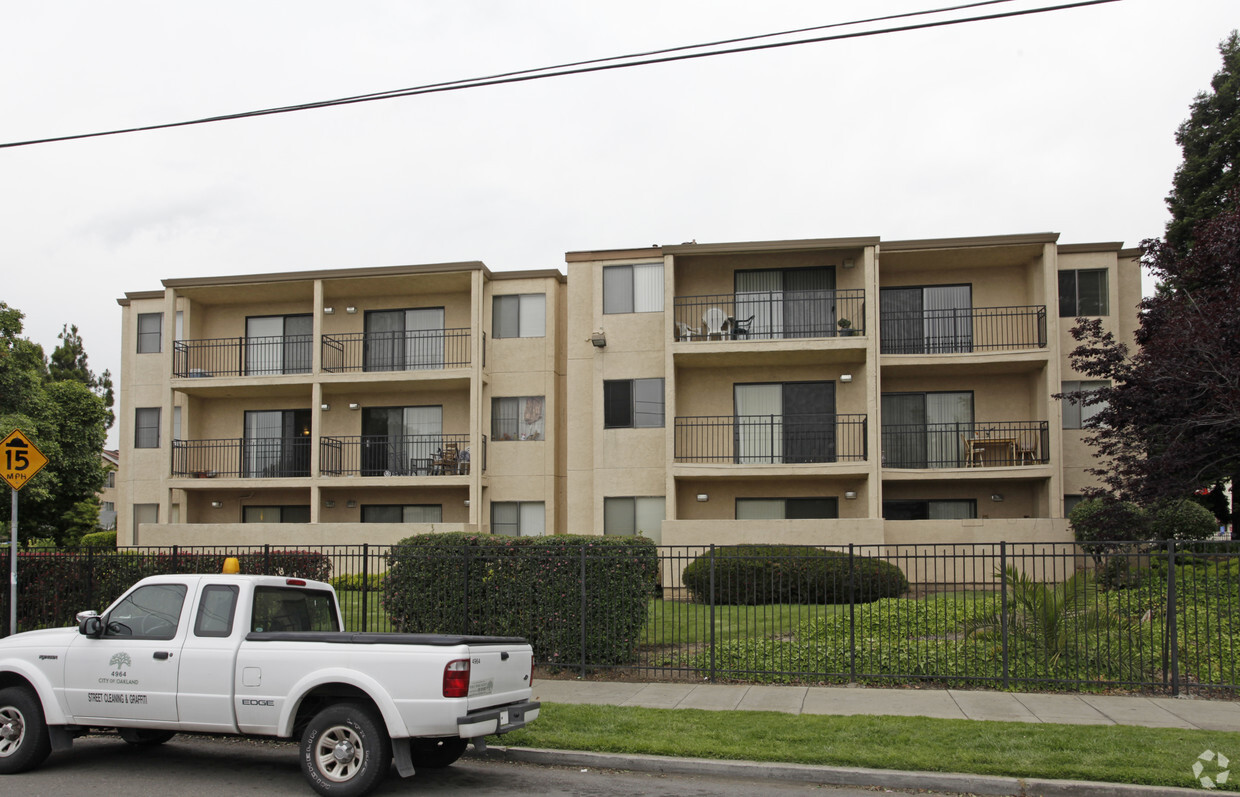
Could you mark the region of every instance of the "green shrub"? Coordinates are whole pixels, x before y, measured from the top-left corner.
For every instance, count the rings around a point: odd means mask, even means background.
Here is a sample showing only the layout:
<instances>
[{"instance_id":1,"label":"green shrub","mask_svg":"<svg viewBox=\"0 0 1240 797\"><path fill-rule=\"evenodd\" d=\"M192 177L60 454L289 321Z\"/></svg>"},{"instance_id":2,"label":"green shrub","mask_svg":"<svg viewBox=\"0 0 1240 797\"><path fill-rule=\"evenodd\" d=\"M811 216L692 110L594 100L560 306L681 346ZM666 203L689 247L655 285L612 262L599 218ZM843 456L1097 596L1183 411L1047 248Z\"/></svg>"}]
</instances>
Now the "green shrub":
<instances>
[{"instance_id":1,"label":"green shrub","mask_svg":"<svg viewBox=\"0 0 1240 797\"><path fill-rule=\"evenodd\" d=\"M1214 514L1210 510L1198 503L1188 500L1179 500L1162 503L1153 510L1151 518L1152 535L1154 539L1197 540L1211 539L1217 533L1218 527Z\"/></svg>"},{"instance_id":2,"label":"green shrub","mask_svg":"<svg viewBox=\"0 0 1240 797\"><path fill-rule=\"evenodd\" d=\"M812 547L775 545L740 545L714 548L714 595L711 595L711 553L702 554L685 568L682 579L695 601L747 605L786 603L796 604L867 603L884 598L901 596L909 589L907 580L899 567L880 560Z\"/></svg>"},{"instance_id":3,"label":"green shrub","mask_svg":"<svg viewBox=\"0 0 1240 797\"><path fill-rule=\"evenodd\" d=\"M354 573L331 578L328 582L337 592L356 591L362 591L364 587L371 591L381 591L384 586L385 574L369 574L363 578L362 574Z\"/></svg>"},{"instance_id":4,"label":"green shrub","mask_svg":"<svg viewBox=\"0 0 1240 797\"><path fill-rule=\"evenodd\" d=\"M519 537L452 533L419 535L405 539L390 553L382 603L396 631L520 636L529 640L540 664L580 664L583 651L589 666L632 662L657 572L657 549L648 538L577 536ZM583 577L588 601L582 606Z\"/></svg>"},{"instance_id":5,"label":"green shrub","mask_svg":"<svg viewBox=\"0 0 1240 797\"><path fill-rule=\"evenodd\" d=\"M1084 544L1092 542L1096 545L1083 545L1090 553L1109 550L1109 543L1150 539L1149 515L1134 503L1105 499L1090 499L1078 503L1069 514L1069 521L1077 541Z\"/></svg>"},{"instance_id":6,"label":"green shrub","mask_svg":"<svg viewBox=\"0 0 1240 797\"><path fill-rule=\"evenodd\" d=\"M95 532L83 535L79 543L83 547L94 547L115 548L117 540L117 532L114 530Z\"/></svg>"}]
</instances>

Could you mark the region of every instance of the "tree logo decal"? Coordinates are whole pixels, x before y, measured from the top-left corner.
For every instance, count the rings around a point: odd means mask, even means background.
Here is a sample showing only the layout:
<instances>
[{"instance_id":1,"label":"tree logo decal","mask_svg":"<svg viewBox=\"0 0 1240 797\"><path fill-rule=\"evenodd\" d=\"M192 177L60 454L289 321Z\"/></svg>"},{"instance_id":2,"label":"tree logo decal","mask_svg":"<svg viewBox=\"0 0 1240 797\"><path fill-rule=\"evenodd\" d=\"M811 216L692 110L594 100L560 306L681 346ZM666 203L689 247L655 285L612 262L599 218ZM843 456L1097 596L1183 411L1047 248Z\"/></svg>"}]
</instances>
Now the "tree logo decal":
<instances>
[{"instance_id":1,"label":"tree logo decal","mask_svg":"<svg viewBox=\"0 0 1240 797\"><path fill-rule=\"evenodd\" d=\"M109 662L109 666L114 669L122 669L130 666L132 664L129 654L121 652L113 655Z\"/></svg>"},{"instance_id":2,"label":"tree logo decal","mask_svg":"<svg viewBox=\"0 0 1240 797\"><path fill-rule=\"evenodd\" d=\"M1193 776L1203 788L1214 789L1227 783L1229 778L1229 759L1222 753L1216 753L1208 749L1198 756L1192 767ZM1206 765L1212 762L1215 764L1216 773L1212 775L1206 774Z\"/></svg>"}]
</instances>

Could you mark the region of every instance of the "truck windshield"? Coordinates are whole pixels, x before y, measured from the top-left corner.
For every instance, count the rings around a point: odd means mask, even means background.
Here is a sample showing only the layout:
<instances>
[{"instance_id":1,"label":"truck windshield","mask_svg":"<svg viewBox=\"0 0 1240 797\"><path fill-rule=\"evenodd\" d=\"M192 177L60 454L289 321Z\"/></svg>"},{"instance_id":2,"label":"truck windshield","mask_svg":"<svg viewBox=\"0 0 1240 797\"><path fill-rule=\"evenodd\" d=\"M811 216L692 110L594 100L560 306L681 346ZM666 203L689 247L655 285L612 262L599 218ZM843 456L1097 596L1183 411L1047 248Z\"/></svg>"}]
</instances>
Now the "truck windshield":
<instances>
[{"instance_id":1,"label":"truck windshield","mask_svg":"<svg viewBox=\"0 0 1240 797\"><path fill-rule=\"evenodd\" d=\"M250 631L263 632L340 631L333 597L330 592L289 587L270 587L260 586L255 589Z\"/></svg>"}]
</instances>

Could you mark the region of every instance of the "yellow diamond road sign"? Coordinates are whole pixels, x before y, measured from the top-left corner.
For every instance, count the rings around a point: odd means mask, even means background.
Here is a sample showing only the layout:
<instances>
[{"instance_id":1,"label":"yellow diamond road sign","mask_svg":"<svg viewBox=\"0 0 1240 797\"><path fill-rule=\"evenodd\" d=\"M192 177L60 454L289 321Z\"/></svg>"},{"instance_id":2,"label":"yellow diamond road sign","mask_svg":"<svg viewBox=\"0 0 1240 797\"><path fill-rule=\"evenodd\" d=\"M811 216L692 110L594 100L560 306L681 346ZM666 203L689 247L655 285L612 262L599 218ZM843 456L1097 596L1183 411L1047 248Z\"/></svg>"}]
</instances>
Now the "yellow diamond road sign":
<instances>
[{"instance_id":1,"label":"yellow diamond road sign","mask_svg":"<svg viewBox=\"0 0 1240 797\"><path fill-rule=\"evenodd\" d=\"M19 430L15 430L0 442L0 477L15 490L19 490L48 463L48 459Z\"/></svg>"}]
</instances>

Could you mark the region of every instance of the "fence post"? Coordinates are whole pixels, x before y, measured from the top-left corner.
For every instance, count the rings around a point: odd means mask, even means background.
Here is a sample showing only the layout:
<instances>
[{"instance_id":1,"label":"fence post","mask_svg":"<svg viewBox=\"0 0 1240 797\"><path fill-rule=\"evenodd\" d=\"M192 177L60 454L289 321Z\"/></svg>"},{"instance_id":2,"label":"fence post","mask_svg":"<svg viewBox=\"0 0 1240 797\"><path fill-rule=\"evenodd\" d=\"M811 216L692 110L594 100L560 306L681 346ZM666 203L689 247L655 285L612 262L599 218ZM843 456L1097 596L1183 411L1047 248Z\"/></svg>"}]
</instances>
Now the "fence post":
<instances>
[{"instance_id":1,"label":"fence post","mask_svg":"<svg viewBox=\"0 0 1240 797\"><path fill-rule=\"evenodd\" d=\"M470 626L469 595L470 597L470 575L472 564L472 548L466 544L464 551L463 606L464 632L468 634Z\"/></svg>"},{"instance_id":2,"label":"fence post","mask_svg":"<svg viewBox=\"0 0 1240 797\"><path fill-rule=\"evenodd\" d=\"M849 605L849 630L850 682L856 682L856 656L855 633L855 604L853 571L854 567L854 544L849 542L848 559L847 586Z\"/></svg>"},{"instance_id":3,"label":"fence post","mask_svg":"<svg viewBox=\"0 0 1240 797\"><path fill-rule=\"evenodd\" d=\"M363 543L362 550L362 590L361 611L362 615L360 627L363 633L368 631L368 596L369 588L368 575L369 543Z\"/></svg>"},{"instance_id":4,"label":"fence post","mask_svg":"<svg viewBox=\"0 0 1240 797\"><path fill-rule=\"evenodd\" d=\"M1003 686L1005 690L1009 688L1010 670L1009 647L1008 609L1006 601L1007 586L1006 581L1006 541L1000 541L1000 548L1001 624L1002 660Z\"/></svg>"},{"instance_id":5,"label":"fence post","mask_svg":"<svg viewBox=\"0 0 1240 797\"><path fill-rule=\"evenodd\" d=\"M94 546L87 547L86 588L86 595L85 608L93 607L93 552Z\"/></svg>"},{"instance_id":6,"label":"fence post","mask_svg":"<svg viewBox=\"0 0 1240 797\"><path fill-rule=\"evenodd\" d=\"M177 562L179 545L172 546L171 561L171 572L176 573L178 572L178 566Z\"/></svg>"},{"instance_id":7,"label":"fence post","mask_svg":"<svg viewBox=\"0 0 1240 797\"><path fill-rule=\"evenodd\" d=\"M716 633L715 629L716 585L715 552L715 544L711 543L709 551L709 593L710 597L709 612L709 636L710 664L708 680L713 683L716 678Z\"/></svg>"},{"instance_id":8,"label":"fence post","mask_svg":"<svg viewBox=\"0 0 1240 797\"><path fill-rule=\"evenodd\" d=\"M264 563L263 574L267 575L271 575L270 552L270 544L264 544Z\"/></svg>"},{"instance_id":9,"label":"fence post","mask_svg":"<svg viewBox=\"0 0 1240 797\"><path fill-rule=\"evenodd\" d=\"M586 675L586 620L587 593L586 586L586 545L583 541L580 546L580 624L581 658L580 673L583 679Z\"/></svg>"},{"instance_id":10,"label":"fence post","mask_svg":"<svg viewBox=\"0 0 1240 797\"><path fill-rule=\"evenodd\" d=\"M1171 696L1179 696L1179 688L1177 622L1177 606L1175 586L1175 564L1176 544L1175 540L1168 540L1167 612L1167 630L1169 645L1171 688Z\"/></svg>"}]
</instances>

